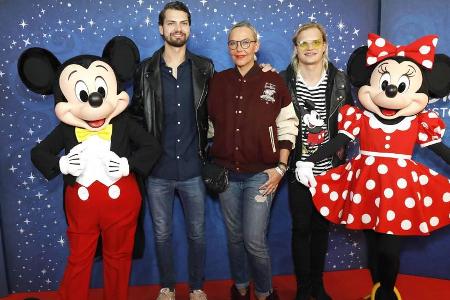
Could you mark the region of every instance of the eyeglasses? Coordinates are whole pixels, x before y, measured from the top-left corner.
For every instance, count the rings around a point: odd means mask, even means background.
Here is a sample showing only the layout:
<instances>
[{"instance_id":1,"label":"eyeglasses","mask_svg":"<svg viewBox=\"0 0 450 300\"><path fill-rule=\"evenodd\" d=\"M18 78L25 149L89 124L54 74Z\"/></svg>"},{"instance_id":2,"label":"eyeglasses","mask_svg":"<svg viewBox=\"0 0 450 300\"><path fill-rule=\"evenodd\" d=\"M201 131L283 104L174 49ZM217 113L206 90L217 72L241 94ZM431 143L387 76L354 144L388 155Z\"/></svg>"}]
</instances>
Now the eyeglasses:
<instances>
[{"instance_id":1,"label":"eyeglasses","mask_svg":"<svg viewBox=\"0 0 450 300\"><path fill-rule=\"evenodd\" d=\"M233 50L237 49L239 44L240 44L241 48L244 49L248 49L250 46L252 42L257 42L247 39L246 39L239 41L233 40L229 40L227 44L230 49Z\"/></svg>"},{"instance_id":2,"label":"eyeglasses","mask_svg":"<svg viewBox=\"0 0 450 300\"><path fill-rule=\"evenodd\" d=\"M315 40L311 40L297 41L296 44L300 49L304 51L310 47L314 49L318 49L323 46L323 42L321 39L317 39Z\"/></svg>"}]
</instances>

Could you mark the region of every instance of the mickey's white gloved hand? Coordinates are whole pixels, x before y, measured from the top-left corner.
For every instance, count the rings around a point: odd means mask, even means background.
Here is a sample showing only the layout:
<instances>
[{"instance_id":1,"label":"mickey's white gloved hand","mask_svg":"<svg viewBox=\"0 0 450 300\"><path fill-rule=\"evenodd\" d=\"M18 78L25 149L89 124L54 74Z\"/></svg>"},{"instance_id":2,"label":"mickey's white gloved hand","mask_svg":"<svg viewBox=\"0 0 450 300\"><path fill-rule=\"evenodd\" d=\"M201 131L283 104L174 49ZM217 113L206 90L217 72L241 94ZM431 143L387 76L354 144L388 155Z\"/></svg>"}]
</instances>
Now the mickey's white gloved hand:
<instances>
[{"instance_id":1,"label":"mickey's white gloved hand","mask_svg":"<svg viewBox=\"0 0 450 300\"><path fill-rule=\"evenodd\" d=\"M316 187L317 183L314 177L312 169L313 169L315 163L311 162L297 161L296 164L295 175L297 180L304 185L308 187Z\"/></svg>"},{"instance_id":2,"label":"mickey's white gloved hand","mask_svg":"<svg viewBox=\"0 0 450 300\"><path fill-rule=\"evenodd\" d=\"M129 174L129 166L127 158L123 157L122 158L112 151L110 151L106 153L106 154L103 158L103 162L105 166L105 169L109 176L114 179L118 179L124 176L128 176Z\"/></svg>"},{"instance_id":3,"label":"mickey's white gloved hand","mask_svg":"<svg viewBox=\"0 0 450 300\"><path fill-rule=\"evenodd\" d=\"M86 166L86 158L84 152L86 148L86 144L80 143L71 149L68 154L61 157L59 161L59 166L61 173L65 175L69 174L78 177L82 173Z\"/></svg>"}]
</instances>

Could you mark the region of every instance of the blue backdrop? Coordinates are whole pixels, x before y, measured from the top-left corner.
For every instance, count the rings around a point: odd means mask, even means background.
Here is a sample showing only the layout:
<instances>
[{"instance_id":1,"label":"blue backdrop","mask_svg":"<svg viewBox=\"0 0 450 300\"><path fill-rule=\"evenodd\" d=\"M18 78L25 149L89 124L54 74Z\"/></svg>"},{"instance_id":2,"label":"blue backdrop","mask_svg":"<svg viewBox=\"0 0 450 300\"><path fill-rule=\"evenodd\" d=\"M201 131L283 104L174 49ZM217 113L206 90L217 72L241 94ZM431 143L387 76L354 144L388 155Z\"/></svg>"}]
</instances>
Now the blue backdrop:
<instances>
[{"instance_id":1,"label":"blue backdrop","mask_svg":"<svg viewBox=\"0 0 450 300\"><path fill-rule=\"evenodd\" d=\"M30 149L47 135L57 123L53 112L53 97L38 96L28 91L19 80L16 69L17 59L21 52L30 47L43 47L49 49L62 61L82 53L100 54L106 42L115 35L127 35L138 44L142 58L149 56L162 45L157 26L158 13L167 1L115 1L111 0L99 1L33 1L18 0L14 1L0 1L1 36L0 57L0 140L3 146L0 151L0 191L2 195L0 203L0 295L7 293L6 286L12 292L56 289L63 272L68 250L65 221L62 206L62 181L60 177L47 182L32 165L29 158ZM268 62L281 71L289 62L292 50L291 36L299 24L314 21L324 24L329 34L330 58L334 64L343 69L351 51L366 43L367 32L378 32L381 17L381 33L396 43L405 43L425 33L437 33L441 35L438 52L450 52L444 46L450 47L445 35L448 5L436 0L423 4L419 1L405 1L353 0L250 0L246 1L188 0L193 22L188 46L191 51L212 58L218 71L232 66L226 48L227 33L233 23L245 19L250 20L259 31L262 46L257 60ZM450 251L450 232L447 227L428 238L408 238L402 258L402 272L437 277L450 278L450 263L446 256ZM282 185L274 204L269 233L275 275L292 273L290 249L290 218L287 205L286 185ZM207 246L206 279L229 278L225 232L217 199L208 198L207 203ZM326 266L327 271L365 267L365 247L361 233L349 231L333 226ZM147 236L145 253L142 259L134 261L131 279L132 284L157 283L158 279L150 217L146 213L145 226ZM186 241L180 203L176 201L174 223L174 240L178 280L186 281ZM417 158L449 177L449 166L444 166L429 152L419 152ZM450 124L448 98L443 98L429 104ZM93 286L102 286L101 262L96 262L93 272ZM434 9L431 3L441 5L441 9Z\"/></svg>"}]
</instances>

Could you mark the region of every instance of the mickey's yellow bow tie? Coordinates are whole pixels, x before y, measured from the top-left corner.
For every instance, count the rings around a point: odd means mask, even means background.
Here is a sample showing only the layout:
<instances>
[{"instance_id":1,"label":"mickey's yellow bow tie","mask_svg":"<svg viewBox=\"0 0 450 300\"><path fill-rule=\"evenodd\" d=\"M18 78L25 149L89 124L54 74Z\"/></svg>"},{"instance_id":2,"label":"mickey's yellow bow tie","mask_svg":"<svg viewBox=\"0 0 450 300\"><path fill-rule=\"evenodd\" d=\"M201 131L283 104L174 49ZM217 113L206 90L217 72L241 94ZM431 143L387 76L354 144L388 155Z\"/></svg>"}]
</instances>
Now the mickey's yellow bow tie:
<instances>
[{"instance_id":1,"label":"mickey's yellow bow tie","mask_svg":"<svg viewBox=\"0 0 450 300\"><path fill-rule=\"evenodd\" d=\"M112 124L109 124L103 129L99 131L92 131L85 129L76 127L75 130L75 134L78 142L82 142L86 140L90 137L95 135L99 137L104 140L111 140L112 130Z\"/></svg>"}]
</instances>

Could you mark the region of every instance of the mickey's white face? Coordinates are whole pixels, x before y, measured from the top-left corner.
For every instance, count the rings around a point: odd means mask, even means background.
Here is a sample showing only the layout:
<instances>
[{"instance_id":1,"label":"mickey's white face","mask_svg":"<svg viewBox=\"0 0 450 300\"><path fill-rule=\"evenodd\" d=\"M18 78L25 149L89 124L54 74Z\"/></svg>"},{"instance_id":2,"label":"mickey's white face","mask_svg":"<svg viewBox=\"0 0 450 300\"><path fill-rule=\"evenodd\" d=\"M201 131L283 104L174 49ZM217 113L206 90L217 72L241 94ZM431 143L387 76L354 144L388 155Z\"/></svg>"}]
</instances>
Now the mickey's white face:
<instances>
[{"instance_id":1,"label":"mickey's white face","mask_svg":"<svg viewBox=\"0 0 450 300\"><path fill-rule=\"evenodd\" d=\"M110 120L125 110L129 102L129 96L124 90L117 95L117 80L114 71L107 63L98 60L93 62L87 69L79 65L75 64L68 65L62 72L59 79L59 84L62 92L66 98L68 102L58 102L55 107L55 112L59 120L66 124L94 131L99 131L109 124Z\"/></svg>"},{"instance_id":2,"label":"mickey's white face","mask_svg":"<svg viewBox=\"0 0 450 300\"><path fill-rule=\"evenodd\" d=\"M358 92L359 101L366 109L385 119L394 119L401 116L412 116L422 111L428 103L428 96L423 93L417 93L422 84L423 78L422 72L416 63L409 61L404 61L399 63L391 58L380 63L373 71L370 80L370 85L366 85L360 88Z\"/></svg>"}]
</instances>

